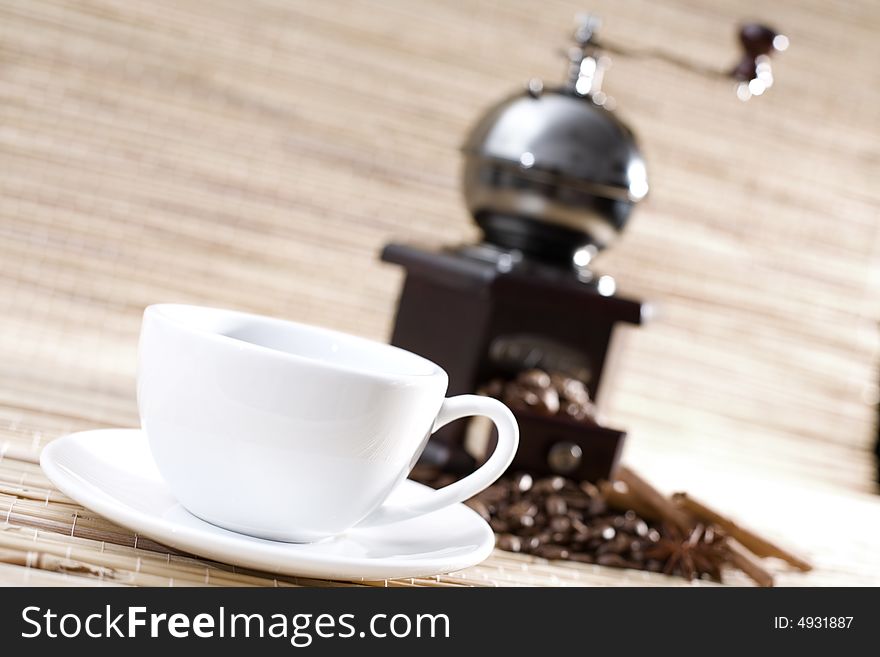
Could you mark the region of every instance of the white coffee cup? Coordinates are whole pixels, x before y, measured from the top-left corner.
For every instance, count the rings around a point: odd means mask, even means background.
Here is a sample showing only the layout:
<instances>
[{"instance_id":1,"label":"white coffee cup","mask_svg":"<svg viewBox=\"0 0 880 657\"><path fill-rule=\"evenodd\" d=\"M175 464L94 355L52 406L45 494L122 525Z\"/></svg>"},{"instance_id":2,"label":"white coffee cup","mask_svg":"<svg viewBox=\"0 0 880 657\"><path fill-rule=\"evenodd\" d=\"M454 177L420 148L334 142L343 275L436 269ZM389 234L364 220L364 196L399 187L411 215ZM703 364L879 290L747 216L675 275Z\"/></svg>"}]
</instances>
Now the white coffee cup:
<instances>
[{"instance_id":1,"label":"white coffee cup","mask_svg":"<svg viewBox=\"0 0 880 657\"><path fill-rule=\"evenodd\" d=\"M179 503L201 519L227 529L261 538L293 542L309 542L340 533L356 525L377 525L418 516L467 499L493 483L510 465L518 444L518 428L511 412L499 401L470 394L444 399L449 377L433 362L395 347L312 326L233 311L163 303L145 309L139 347L138 402L143 427L159 470ZM491 458L474 473L433 493L427 500L404 507L383 504L393 489L407 476L432 433L452 420L482 414L497 426L498 444Z\"/></svg>"}]
</instances>

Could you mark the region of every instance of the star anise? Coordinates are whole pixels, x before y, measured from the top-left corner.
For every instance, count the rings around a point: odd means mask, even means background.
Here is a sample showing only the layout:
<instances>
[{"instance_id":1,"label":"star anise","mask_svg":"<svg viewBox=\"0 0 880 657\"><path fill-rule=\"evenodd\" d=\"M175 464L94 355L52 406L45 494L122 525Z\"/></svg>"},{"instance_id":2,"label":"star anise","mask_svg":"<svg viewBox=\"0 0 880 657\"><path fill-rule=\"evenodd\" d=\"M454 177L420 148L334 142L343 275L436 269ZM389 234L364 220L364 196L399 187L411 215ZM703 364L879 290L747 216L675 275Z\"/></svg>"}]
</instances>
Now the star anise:
<instances>
[{"instance_id":1,"label":"star anise","mask_svg":"<svg viewBox=\"0 0 880 657\"><path fill-rule=\"evenodd\" d=\"M664 564L662 571L666 574L677 574L692 581L695 577L707 576L714 581L721 582L721 566L725 559L723 548L724 538L714 527L697 524L688 535L672 525L663 525L660 539L644 553L647 558L660 561Z\"/></svg>"}]
</instances>

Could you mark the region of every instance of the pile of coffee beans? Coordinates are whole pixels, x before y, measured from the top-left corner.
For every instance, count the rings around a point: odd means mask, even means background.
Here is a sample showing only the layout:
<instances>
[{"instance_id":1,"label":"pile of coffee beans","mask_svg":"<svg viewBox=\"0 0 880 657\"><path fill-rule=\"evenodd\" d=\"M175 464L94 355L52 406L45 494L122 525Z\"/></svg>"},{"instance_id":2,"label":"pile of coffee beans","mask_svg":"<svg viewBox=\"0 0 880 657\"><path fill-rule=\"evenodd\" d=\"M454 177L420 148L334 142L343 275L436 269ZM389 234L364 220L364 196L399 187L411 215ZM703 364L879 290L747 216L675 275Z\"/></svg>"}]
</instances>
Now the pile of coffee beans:
<instances>
[{"instance_id":1,"label":"pile of coffee beans","mask_svg":"<svg viewBox=\"0 0 880 657\"><path fill-rule=\"evenodd\" d=\"M684 536L674 527L647 521L631 510L611 510L600 488L588 482L578 482L558 476L534 479L527 473L504 477L466 503L489 523L496 535L496 546L503 550L533 554L540 557L674 574L690 579L702 577L720 581L724 556L721 550L722 537L718 532L699 527L690 535ZM425 483L439 487L452 482L455 478L445 474L430 476L422 469L413 473Z\"/></svg>"},{"instance_id":2,"label":"pile of coffee beans","mask_svg":"<svg viewBox=\"0 0 880 657\"><path fill-rule=\"evenodd\" d=\"M540 557L674 574L690 579L701 577L721 581L721 566L725 563L724 537L718 528L697 525L686 536L678 527L665 523L647 521L631 509L610 507L602 488L586 481L579 482L559 476L538 478L523 473L504 477L466 503L489 523L496 535L497 547L504 550L532 554ZM514 410L526 410L549 417L566 417L585 424L597 426L596 409L582 380L556 372L532 369L521 372L514 380L493 380L482 389L481 393L497 398ZM453 482L457 476L419 465L410 477L437 488Z\"/></svg>"},{"instance_id":3,"label":"pile of coffee beans","mask_svg":"<svg viewBox=\"0 0 880 657\"><path fill-rule=\"evenodd\" d=\"M595 424L595 409L585 385L581 380L558 373L551 373L538 369L522 371L513 381L497 379L490 382L485 388L483 392L502 401L514 410L530 410L543 415L552 416L561 415L586 423Z\"/></svg>"}]
</instances>

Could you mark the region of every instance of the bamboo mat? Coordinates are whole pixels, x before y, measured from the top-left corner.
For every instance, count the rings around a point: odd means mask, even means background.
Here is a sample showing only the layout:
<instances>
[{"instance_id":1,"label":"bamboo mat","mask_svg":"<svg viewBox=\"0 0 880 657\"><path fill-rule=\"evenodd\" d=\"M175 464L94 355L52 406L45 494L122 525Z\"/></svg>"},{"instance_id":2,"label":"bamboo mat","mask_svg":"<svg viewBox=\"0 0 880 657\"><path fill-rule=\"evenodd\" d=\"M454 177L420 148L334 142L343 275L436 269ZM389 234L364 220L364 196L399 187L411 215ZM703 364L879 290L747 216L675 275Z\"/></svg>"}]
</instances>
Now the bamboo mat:
<instances>
[{"instance_id":1,"label":"bamboo mat","mask_svg":"<svg viewBox=\"0 0 880 657\"><path fill-rule=\"evenodd\" d=\"M475 238L458 193L459 144L480 111L533 76L559 81L565 66L559 57L579 2L345 2L185 0L132 3L121 0L0 0L0 582L14 584L311 584L174 554L88 513L51 489L35 462L40 447L70 430L138 425L134 397L135 351L141 308L159 301L195 302L271 314L383 339L388 336L402 273L378 262L378 250L391 239L437 246ZM700 79L656 62L617 58L605 86L640 137L649 163L652 191L620 242L597 262L627 294L651 300L660 311L652 323L628 334L607 412L613 423L630 430L625 459L664 490L685 489L777 539L806 551L819 567L807 576L779 572L780 584L880 584L880 512L869 449L874 433L880 304L880 162L879 8L869 0L775 2L603 0L588 3L605 17L604 35L624 44L669 48L709 64L727 65L737 53L730 27L743 17L760 17L789 33L793 47L775 62L776 84L766 96L742 105L727 84ZM682 584L651 574L541 560L498 552L477 568L424 581L374 582L370 585Z\"/></svg>"}]
</instances>

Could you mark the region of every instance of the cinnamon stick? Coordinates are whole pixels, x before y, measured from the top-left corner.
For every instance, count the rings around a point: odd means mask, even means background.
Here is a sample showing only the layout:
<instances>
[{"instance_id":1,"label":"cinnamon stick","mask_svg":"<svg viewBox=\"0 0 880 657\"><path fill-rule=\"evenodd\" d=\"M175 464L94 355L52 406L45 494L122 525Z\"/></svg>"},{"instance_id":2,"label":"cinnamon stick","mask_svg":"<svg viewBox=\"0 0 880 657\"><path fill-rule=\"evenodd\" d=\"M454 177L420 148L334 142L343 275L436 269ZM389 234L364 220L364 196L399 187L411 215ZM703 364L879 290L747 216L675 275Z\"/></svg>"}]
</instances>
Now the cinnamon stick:
<instances>
[{"instance_id":1,"label":"cinnamon stick","mask_svg":"<svg viewBox=\"0 0 880 657\"><path fill-rule=\"evenodd\" d=\"M645 520L652 521L659 521L661 519L654 509L644 504L640 498L633 494L628 485L622 481L618 480L613 482L607 481L603 481L599 483L599 488L609 507L622 512L629 510L633 511Z\"/></svg>"},{"instance_id":2,"label":"cinnamon stick","mask_svg":"<svg viewBox=\"0 0 880 657\"><path fill-rule=\"evenodd\" d=\"M725 548L729 558L730 563L741 570L761 587L771 587L775 584L772 574L763 568L753 556L740 544L734 539L728 537Z\"/></svg>"},{"instance_id":3,"label":"cinnamon stick","mask_svg":"<svg viewBox=\"0 0 880 657\"><path fill-rule=\"evenodd\" d=\"M798 569L804 572L812 570L812 565L802 558L775 544L752 531L741 526L731 519L721 514L684 492L674 493L672 499L680 509L683 509L702 522L715 524L719 527L729 536L735 539L744 547L759 557L773 557L781 559Z\"/></svg>"},{"instance_id":4,"label":"cinnamon stick","mask_svg":"<svg viewBox=\"0 0 880 657\"><path fill-rule=\"evenodd\" d=\"M659 520L673 525L688 535L694 524L685 513L670 500L629 468L621 464L617 469L616 478L626 484L630 492L641 505L650 509Z\"/></svg>"}]
</instances>

